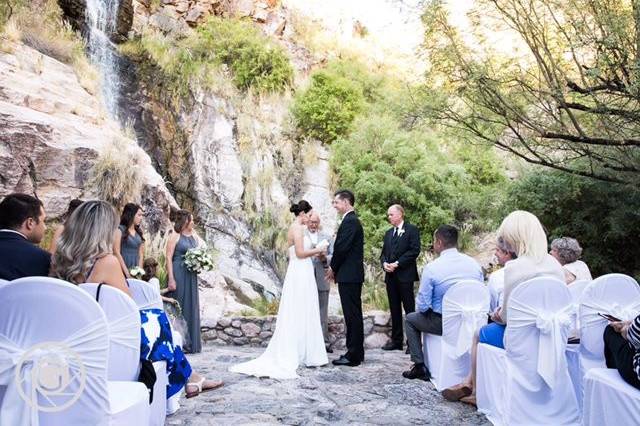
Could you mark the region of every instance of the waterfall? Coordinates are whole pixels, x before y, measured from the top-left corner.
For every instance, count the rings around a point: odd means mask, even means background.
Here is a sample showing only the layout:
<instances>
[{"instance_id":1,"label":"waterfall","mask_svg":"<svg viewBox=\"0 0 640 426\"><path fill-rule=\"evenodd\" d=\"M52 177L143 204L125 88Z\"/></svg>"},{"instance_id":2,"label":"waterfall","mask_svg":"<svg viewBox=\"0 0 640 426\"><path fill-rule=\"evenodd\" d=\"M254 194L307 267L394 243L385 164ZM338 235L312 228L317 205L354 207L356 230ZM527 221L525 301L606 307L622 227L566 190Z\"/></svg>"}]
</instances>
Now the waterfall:
<instances>
[{"instance_id":1,"label":"waterfall","mask_svg":"<svg viewBox=\"0 0 640 426\"><path fill-rule=\"evenodd\" d=\"M108 112L113 118L117 118L117 109L120 86L118 68L118 57L115 44L110 39L110 35L116 31L118 11L120 0L86 0L87 45L91 62L98 67L102 82L102 95Z\"/></svg>"}]
</instances>

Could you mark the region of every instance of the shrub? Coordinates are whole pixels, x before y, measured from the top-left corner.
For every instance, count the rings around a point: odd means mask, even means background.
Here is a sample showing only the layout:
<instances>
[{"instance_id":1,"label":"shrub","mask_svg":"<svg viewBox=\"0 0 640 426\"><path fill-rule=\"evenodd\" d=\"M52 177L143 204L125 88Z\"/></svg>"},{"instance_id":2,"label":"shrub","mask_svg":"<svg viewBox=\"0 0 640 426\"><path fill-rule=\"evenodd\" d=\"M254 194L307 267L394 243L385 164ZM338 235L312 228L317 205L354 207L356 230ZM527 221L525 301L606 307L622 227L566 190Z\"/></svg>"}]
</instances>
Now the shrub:
<instances>
[{"instance_id":1,"label":"shrub","mask_svg":"<svg viewBox=\"0 0 640 426\"><path fill-rule=\"evenodd\" d=\"M465 161L454 152L447 152L445 143L438 134L419 131L407 131L400 129L395 118L387 114L372 114L355 120L353 132L347 137L338 139L332 146L331 164L338 177L340 187L350 188L356 195L356 207L365 229L365 259L372 264L377 262L384 234L389 227L386 217L387 206L396 203L402 204L406 210L408 221L416 225L421 231L423 247L431 242L433 232L440 224L451 223L468 232L484 230L495 226L496 211L500 206L498 194L504 190L504 178L497 178L489 184L481 184L465 167ZM487 152L485 161L496 161Z\"/></svg>"},{"instance_id":2,"label":"shrub","mask_svg":"<svg viewBox=\"0 0 640 426\"><path fill-rule=\"evenodd\" d=\"M357 114L363 110L367 104L376 102L380 97L380 86L384 81L382 77L369 73L360 63L353 61L341 60L332 63L324 69L317 71L312 75L309 87L295 98L292 112L298 130L303 136L319 140L325 143L330 143L347 134Z\"/></svg>"},{"instance_id":3,"label":"shrub","mask_svg":"<svg viewBox=\"0 0 640 426\"><path fill-rule=\"evenodd\" d=\"M176 96L183 96L188 93L192 84L210 88L215 87L223 77L221 71L225 66L231 73L231 79L237 88L243 90L251 89L259 93L282 92L293 80L293 69L288 58L283 49L271 43L269 39L250 24L236 19L224 19L213 16L185 38L178 40L163 35L157 32L146 32L140 38L121 45L121 52L134 57L144 57L161 70L169 88Z\"/></svg>"},{"instance_id":4,"label":"shrub","mask_svg":"<svg viewBox=\"0 0 640 426\"><path fill-rule=\"evenodd\" d=\"M594 276L614 272L625 273L637 277L640 273L640 241L637 237L637 231L640 227L640 191L636 187L613 184L544 169L533 169L514 184L509 191L503 212L519 209L527 210L537 215L547 230L550 240L562 236L569 236L577 239L583 248L583 259L589 266Z\"/></svg>"}]
</instances>

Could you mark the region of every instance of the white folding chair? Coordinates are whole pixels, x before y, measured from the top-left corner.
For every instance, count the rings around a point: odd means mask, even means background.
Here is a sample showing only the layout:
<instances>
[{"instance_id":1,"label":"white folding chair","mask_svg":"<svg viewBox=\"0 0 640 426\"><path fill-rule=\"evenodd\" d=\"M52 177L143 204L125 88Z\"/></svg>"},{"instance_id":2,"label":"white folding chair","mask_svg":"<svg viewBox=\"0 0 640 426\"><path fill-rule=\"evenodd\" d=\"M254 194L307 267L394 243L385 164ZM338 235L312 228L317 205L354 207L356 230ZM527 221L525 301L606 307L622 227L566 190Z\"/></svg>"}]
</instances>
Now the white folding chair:
<instances>
[{"instance_id":1,"label":"white folding chair","mask_svg":"<svg viewBox=\"0 0 640 426\"><path fill-rule=\"evenodd\" d=\"M157 380L154 386L154 397L151 407L152 425L163 425L167 412L172 413L177 410L176 403L178 407L179 393L167 400L166 395L166 388L168 384L168 379L166 371L166 362L153 362L156 372ZM146 309L159 309L164 310L164 307L161 296L157 289L152 285L145 281L134 279L128 279L127 282L134 301L139 310ZM173 340L174 345L177 344L176 337L172 331Z\"/></svg>"},{"instance_id":2,"label":"white folding chair","mask_svg":"<svg viewBox=\"0 0 640 426\"><path fill-rule=\"evenodd\" d=\"M141 382L107 381L107 364L109 341L107 320L101 308L88 294L74 285L56 279L43 277L32 277L15 280L0 287L0 299L4 305L0 312L0 425L129 425L133 424L146 425L149 421L148 391Z\"/></svg>"},{"instance_id":3,"label":"white folding chair","mask_svg":"<svg viewBox=\"0 0 640 426\"><path fill-rule=\"evenodd\" d=\"M607 320L598 315L599 313L612 315L623 320L634 319L640 312L640 287L636 281L629 276L621 274L607 274L596 279L589 284L582 294L578 310L580 325L580 363L582 377L589 368L605 368L603 332L608 324Z\"/></svg>"},{"instance_id":4,"label":"white folding chair","mask_svg":"<svg viewBox=\"0 0 640 426\"><path fill-rule=\"evenodd\" d=\"M105 313L109 327L109 347L108 380L137 381L139 372L141 327L140 314L136 304L128 295L116 288L106 285L101 285L98 303ZM79 286L95 300L99 284L87 283Z\"/></svg>"},{"instance_id":5,"label":"white folding chair","mask_svg":"<svg viewBox=\"0 0 640 426\"><path fill-rule=\"evenodd\" d=\"M570 292L573 303L578 304L582 294L587 287L592 281L584 279L582 280L577 280L572 283L568 285L569 292Z\"/></svg>"},{"instance_id":6,"label":"white folding chair","mask_svg":"<svg viewBox=\"0 0 640 426\"><path fill-rule=\"evenodd\" d=\"M640 425L640 391L627 383L621 377L616 369L592 368L586 374L584 380L584 405L582 421L583 426L592 426L613 425L617 426L628 425Z\"/></svg>"},{"instance_id":7,"label":"white folding chair","mask_svg":"<svg viewBox=\"0 0 640 426\"><path fill-rule=\"evenodd\" d=\"M423 345L426 363L432 375L432 382L438 391L459 383L469 374L470 364L470 350L474 333L479 328L487 323L487 315L490 304L490 297L488 289L479 281L471 280L464 280L455 284L447 290L443 299L443 335L439 336L423 333Z\"/></svg>"},{"instance_id":8,"label":"white folding chair","mask_svg":"<svg viewBox=\"0 0 640 426\"><path fill-rule=\"evenodd\" d=\"M482 343L478 347L477 383L476 396L479 411L483 412L494 425L579 424L579 414L577 401L568 373L565 353L571 321L571 297L565 283L552 277L539 277L521 284L512 292L509 300L507 328L505 332L505 351Z\"/></svg>"}]
</instances>

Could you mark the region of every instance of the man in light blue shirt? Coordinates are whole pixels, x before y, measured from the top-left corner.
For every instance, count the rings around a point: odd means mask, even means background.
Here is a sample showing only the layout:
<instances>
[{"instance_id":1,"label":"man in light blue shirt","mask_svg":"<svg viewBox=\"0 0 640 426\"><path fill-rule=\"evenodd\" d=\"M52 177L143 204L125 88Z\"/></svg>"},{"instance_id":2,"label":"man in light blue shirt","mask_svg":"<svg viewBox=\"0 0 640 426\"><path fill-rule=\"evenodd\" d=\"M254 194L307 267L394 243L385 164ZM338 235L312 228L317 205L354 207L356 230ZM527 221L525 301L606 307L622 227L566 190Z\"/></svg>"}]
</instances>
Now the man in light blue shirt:
<instances>
[{"instance_id":1,"label":"man in light blue shirt","mask_svg":"<svg viewBox=\"0 0 640 426\"><path fill-rule=\"evenodd\" d=\"M407 315L405 321L405 327L411 359L414 364L410 370L403 372L404 378L429 380L431 375L424 363L424 359L421 336L422 332L438 335L442 335L442 303L444 295L452 285L462 280L472 280L483 281L483 274L480 265L471 257L457 251L458 232L455 227L448 225L440 225L434 233L433 249L439 257L424 267L416 300L416 311Z\"/></svg>"}]
</instances>

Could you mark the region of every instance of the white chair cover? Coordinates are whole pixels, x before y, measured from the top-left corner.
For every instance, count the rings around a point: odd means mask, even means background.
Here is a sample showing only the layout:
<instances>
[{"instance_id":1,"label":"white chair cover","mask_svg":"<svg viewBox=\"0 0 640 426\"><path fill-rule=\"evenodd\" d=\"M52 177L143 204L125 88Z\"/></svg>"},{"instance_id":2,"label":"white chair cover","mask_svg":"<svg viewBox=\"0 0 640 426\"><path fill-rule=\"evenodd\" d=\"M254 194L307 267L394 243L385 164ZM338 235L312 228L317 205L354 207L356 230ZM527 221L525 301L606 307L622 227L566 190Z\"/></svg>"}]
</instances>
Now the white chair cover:
<instances>
[{"instance_id":1,"label":"white chair cover","mask_svg":"<svg viewBox=\"0 0 640 426\"><path fill-rule=\"evenodd\" d=\"M109 339L110 345L109 349L108 380L136 381L139 373L140 359L141 320L139 311L136 304L128 295L113 287L102 285L98 301L106 316L109 327ZM90 283L79 285L85 291L95 300L98 284Z\"/></svg>"},{"instance_id":2,"label":"white chair cover","mask_svg":"<svg viewBox=\"0 0 640 426\"><path fill-rule=\"evenodd\" d=\"M470 351L474 332L487 322L487 315L490 304L490 297L488 289L479 281L471 280L465 280L457 283L448 289L443 299L443 336L431 335L424 333L423 338L426 362L432 374L432 382L438 391L461 382L468 375L470 367Z\"/></svg>"},{"instance_id":3,"label":"white chair cover","mask_svg":"<svg viewBox=\"0 0 640 426\"><path fill-rule=\"evenodd\" d=\"M168 378L166 372L166 362L153 362L158 380L157 380L154 386L154 398L151 407L151 417L153 425L163 425L167 412L175 412L166 408L169 402L166 398L166 387L168 383ZM144 281L135 279L128 279L127 281L133 298L137 305L139 310L148 309L158 309L165 310L158 287ZM171 398L175 401L170 404L176 405L180 397L180 393L177 393ZM154 330L150 329L145 329L148 337L155 335ZM153 327L151 323L147 323L148 327ZM174 337L174 344L177 344L175 335Z\"/></svg>"},{"instance_id":4,"label":"white chair cover","mask_svg":"<svg viewBox=\"0 0 640 426\"><path fill-rule=\"evenodd\" d=\"M15 280L0 287L0 299L4 305L0 312L0 425L61 425L146 424L149 419L147 392L143 384L107 381L108 327L104 314L96 302L85 292L73 285L56 279L41 277L33 277ZM19 372L20 383L15 381L17 367ZM114 396L113 387L118 389L119 399Z\"/></svg>"},{"instance_id":5,"label":"white chair cover","mask_svg":"<svg viewBox=\"0 0 640 426\"><path fill-rule=\"evenodd\" d=\"M162 299L160 295L154 287L154 286L145 281L134 279L128 279L127 282L129 286L129 289L135 302L140 310L145 309L159 309L164 310Z\"/></svg>"},{"instance_id":6,"label":"white chair cover","mask_svg":"<svg viewBox=\"0 0 640 426\"><path fill-rule=\"evenodd\" d=\"M597 315L598 313L609 314L621 319L626 320L635 318L640 311L640 287L634 279L626 275L620 274L609 274L600 277L591 282L584 291L580 301L579 309L580 335L580 361L582 377L589 368L605 368L603 332L608 324L607 320Z\"/></svg>"},{"instance_id":7,"label":"white chair cover","mask_svg":"<svg viewBox=\"0 0 640 426\"><path fill-rule=\"evenodd\" d=\"M567 369L566 354L567 338L571 324L571 297L565 283L552 277L539 277L521 284L512 292L508 309L509 320L505 334L506 359L504 373L500 370L484 371L479 374L478 380L491 374L500 376L502 392L480 396L485 387L479 386L477 392L478 407L482 411L494 409L496 411L487 413L494 424L516 425L547 424L577 424L579 417L577 402ZM478 369L485 368L487 363L478 363ZM492 400L501 395L503 400ZM488 398L490 403L484 405ZM485 354L484 350L479 357Z\"/></svg>"},{"instance_id":8,"label":"white chair cover","mask_svg":"<svg viewBox=\"0 0 640 426\"><path fill-rule=\"evenodd\" d=\"M2 279L0 279L0 285L4 284L9 282L9 281Z\"/></svg>"},{"instance_id":9,"label":"white chair cover","mask_svg":"<svg viewBox=\"0 0 640 426\"><path fill-rule=\"evenodd\" d=\"M588 280L576 280L568 286L572 299L573 303L577 306L584 291L587 287L592 281Z\"/></svg>"},{"instance_id":10,"label":"white chair cover","mask_svg":"<svg viewBox=\"0 0 640 426\"><path fill-rule=\"evenodd\" d=\"M582 425L587 426L597 426L610 425L619 426L640 424L640 391L627 383L621 377L616 369L592 368L586 374L584 380L584 408Z\"/></svg>"}]
</instances>

